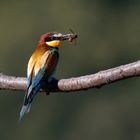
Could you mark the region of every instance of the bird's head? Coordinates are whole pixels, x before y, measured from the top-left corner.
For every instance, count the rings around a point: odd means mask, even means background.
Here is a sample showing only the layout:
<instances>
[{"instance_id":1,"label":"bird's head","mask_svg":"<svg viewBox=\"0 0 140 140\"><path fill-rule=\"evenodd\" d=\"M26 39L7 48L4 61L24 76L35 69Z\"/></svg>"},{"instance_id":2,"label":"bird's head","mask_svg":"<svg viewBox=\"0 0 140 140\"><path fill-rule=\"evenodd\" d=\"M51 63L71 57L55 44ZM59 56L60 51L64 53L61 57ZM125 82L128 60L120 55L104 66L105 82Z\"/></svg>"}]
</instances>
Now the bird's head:
<instances>
[{"instance_id":1,"label":"bird's head","mask_svg":"<svg viewBox=\"0 0 140 140\"><path fill-rule=\"evenodd\" d=\"M71 42L77 38L77 34L66 34L64 35L60 33L54 32L49 32L41 36L40 41L39 43L44 44L44 43L48 46L55 47L59 47L65 39L66 40L67 40Z\"/></svg>"}]
</instances>

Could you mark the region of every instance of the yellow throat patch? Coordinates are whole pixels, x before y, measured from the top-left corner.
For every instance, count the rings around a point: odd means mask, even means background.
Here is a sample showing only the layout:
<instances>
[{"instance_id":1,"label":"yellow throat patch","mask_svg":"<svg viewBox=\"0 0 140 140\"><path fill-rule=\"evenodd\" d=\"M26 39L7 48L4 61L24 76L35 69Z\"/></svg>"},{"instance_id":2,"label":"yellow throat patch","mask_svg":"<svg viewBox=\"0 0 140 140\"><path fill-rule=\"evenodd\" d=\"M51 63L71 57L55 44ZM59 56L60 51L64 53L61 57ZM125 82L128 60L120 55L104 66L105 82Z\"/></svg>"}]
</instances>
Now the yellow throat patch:
<instances>
[{"instance_id":1,"label":"yellow throat patch","mask_svg":"<svg viewBox=\"0 0 140 140\"><path fill-rule=\"evenodd\" d=\"M62 43L62 41L58 40L52 40L54 41L49 41L45 43L48 45L54 47L59 47Z\"/></svg>"}]
</instances>

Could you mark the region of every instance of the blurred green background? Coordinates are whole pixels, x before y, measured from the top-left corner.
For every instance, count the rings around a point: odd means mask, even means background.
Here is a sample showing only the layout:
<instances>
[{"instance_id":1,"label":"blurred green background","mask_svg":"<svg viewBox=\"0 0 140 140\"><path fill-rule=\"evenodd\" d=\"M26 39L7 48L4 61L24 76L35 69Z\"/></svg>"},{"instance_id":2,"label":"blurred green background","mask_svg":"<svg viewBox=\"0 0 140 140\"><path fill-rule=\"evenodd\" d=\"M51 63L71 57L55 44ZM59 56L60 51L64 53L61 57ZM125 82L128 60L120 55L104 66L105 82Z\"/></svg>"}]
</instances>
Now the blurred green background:
<instances>
[{"instance_id":1,"label":"blurred green background","mask_svg":"<svg viewBox=\"0 0 140 140\"><path fill-rule=\"evenodd\" d=\"M55 31L63 33L67 33L70 28L74 30L79 36L76 47L66 42L60 50L61 55L59 64L57 70L56 77L61 78L66 78L94 73L98 71L129 63L139 59L140 47L140 0L68 0L29 0L31 1L23 0L6 0L8 1L0 0L0 72L10 75L19 76L26 76L26 69L28 60L31 54L36 47L39 39L41 35L49 31ZM101 89L92 89L88 91L84 91L64 94L65 93L53 94L47 96L39 94L33 103L30 113L29 113L20 124L18 121L19 117L19 113L24 96L24 92L16 91L0 91L0 139L3 140L57 140L109 140L140 140L140 82L139 78L131 78L102 87Z\"/></svg>"}]
</instances>

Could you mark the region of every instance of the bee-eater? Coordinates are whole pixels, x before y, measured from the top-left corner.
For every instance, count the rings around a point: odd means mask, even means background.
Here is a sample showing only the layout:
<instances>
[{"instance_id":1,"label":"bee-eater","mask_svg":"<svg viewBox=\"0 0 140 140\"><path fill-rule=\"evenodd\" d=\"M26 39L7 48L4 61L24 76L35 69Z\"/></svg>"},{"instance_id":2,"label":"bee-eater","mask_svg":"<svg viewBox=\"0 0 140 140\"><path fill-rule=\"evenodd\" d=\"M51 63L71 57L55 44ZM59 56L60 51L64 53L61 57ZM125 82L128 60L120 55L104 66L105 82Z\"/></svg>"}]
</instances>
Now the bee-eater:
<instances>
[{"instance_id":1,"label":"bee-eater","mask_svg":"<svg viewBox=\"0 0 140 140\"><path fill-rule=\"evenodd\" d=\"M73 40L77 38L77 35L75 34L70 34L62 35L61 33L53 32L49 32L43 35L42 35L38 44L38 46L30 58L28 63L27 72L27 87L22 108L20 112L20 121L26 112L27 114L30 110L31 104L35 96L39 91L41 89L42 89L46 82L50 82L52 78L55 71L56 66L58 62L59 56L59 47L64 40L72 41Z\"/></svg>"}]
</instances>

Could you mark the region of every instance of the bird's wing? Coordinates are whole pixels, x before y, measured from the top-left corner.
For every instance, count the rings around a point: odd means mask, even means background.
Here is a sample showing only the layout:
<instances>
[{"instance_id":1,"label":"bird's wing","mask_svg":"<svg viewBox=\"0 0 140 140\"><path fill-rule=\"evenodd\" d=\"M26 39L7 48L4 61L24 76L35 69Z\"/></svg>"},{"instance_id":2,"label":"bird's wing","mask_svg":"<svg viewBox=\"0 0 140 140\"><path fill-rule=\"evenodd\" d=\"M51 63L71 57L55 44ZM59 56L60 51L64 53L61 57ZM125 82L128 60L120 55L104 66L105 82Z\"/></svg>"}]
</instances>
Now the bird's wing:
<instances>
[{"instance_id":1,"label":"bird's wing","mask_svg":"<svg viewBox=\"0 0 140 140\"><path fill-rule=\"evenodd\" d=\"M34 54L33 54L30 59L28 63L27 72L27 88L26 89L28 90L32 82L32 79L34 75L34 69L36 62L36 58L35 60Z\"/></svg>"},{"instance_id":2,"label":"bird's wing","mask_svg":"<svg viewBox=\"0 0 140 140\"><path fill-rule=\"evenodd\" d=\"M32 92L32 85L31 87L32 80L34 73L35 72L33 72L36 61L34 57L34 54L33 54L30 59L28 63L27 74L27 86L25 95L22 107L20 113L20 121L22 119L25 113L29 112L30 108L31 105L27 103L27 97L29 92Z\"/></svg>"},{"instance_id":3,"label":"bird's wing","mask_svg":"<svg viewBox=\"0 0 140 140\"><path fill-rule=\"evenodd\" d=\"M41 57L36 63L34 67L33 74L34 72L34 78L32 78L31 84L29 89L28 89L29 91L27 93L26 99L28 99L28 97L31 102L33 98L39 90L41 88L43 80L45 80L45 81L50 78L50 77L53 73L57 64L58 60L58 58L59 56L57 51L52 51L48 50L46 53L45 52L43 56L41 56Z\"/></svg>"},{"instance_id":4,"label":"bird's wing","mask_svg":"<svg viewBox=\"0 0 140 140\"><path fill-rule=\"evenodd\" d=\"M45 81L50 78L50 77L53 73L57 64L59 55L57 51L48 51L35 63L34 64L31 68L32 68L31 71L28 72L29 75L28 76L29 83L27 89L24 100L22 108L20 112L20 121L26 112L27 113L28 113L30 109L31 105L31 103L34 97L40 89L41 87L42 89L43 80L45 80Z\"/></svg>"}]
</instances>

